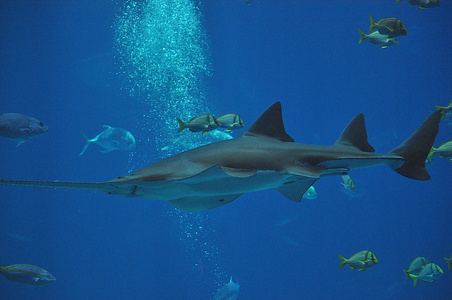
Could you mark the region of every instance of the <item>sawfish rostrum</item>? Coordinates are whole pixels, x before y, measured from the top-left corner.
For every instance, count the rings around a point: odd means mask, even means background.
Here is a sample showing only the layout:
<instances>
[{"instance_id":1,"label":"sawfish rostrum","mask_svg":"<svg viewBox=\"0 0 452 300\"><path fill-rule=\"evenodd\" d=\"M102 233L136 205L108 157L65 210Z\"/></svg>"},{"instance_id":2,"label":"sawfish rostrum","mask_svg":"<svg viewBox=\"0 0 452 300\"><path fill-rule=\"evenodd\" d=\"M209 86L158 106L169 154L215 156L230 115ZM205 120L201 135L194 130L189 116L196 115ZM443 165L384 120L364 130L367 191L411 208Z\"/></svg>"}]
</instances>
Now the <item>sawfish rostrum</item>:
<instances>
[{"instance_id":1,"label":"sawfish rostrum","mask_svg":"<svg viewBox=\"0 0 452 300\"><path fill-rule=\"evenodd\" d=\"M259 191L274 188L291 200L299 202L308 188L320 178L333 175L345 175L352 169L370 167L380 165L387 165L398 173L406 177L419 180L426 180L430 178L424 163L436 137L442 110L437 110L427 117L414 133L399 146L386 154L375 153L373 147L368 143L363 114L359 114L348 124L334 144L329 146L296 143L286 132L284 127L280 102L276 102L266 110L244 134L237 138L213 143L190 150L156 162L129 175L118 177L107 182L90 183L78 182L0 180L0 184L10 185L33 186L92 190L120 196L163 200L184 211L197 212L217 207L231 202L244 193Z\"/></svg>"}]
</instances>

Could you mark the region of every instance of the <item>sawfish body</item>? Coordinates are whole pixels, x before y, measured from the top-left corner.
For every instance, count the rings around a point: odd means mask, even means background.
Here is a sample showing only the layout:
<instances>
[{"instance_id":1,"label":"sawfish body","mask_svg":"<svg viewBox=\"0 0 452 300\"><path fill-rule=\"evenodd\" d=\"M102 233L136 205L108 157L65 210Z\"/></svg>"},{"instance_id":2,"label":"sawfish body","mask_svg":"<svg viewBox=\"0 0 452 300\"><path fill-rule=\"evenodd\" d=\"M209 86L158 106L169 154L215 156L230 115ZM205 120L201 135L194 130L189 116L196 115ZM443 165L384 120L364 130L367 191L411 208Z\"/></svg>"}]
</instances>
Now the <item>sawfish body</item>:
<instances>
[{"instance_id":1,"label":"sawfish body","mask_svg":"<svg viewBox=\"0 0 452 300\"><path fill-rule=\"evenodd\" d=\"M434 111L419 127L413 134L398 147L386 154L375 153L373 147L368 143L363 114L357 115L346 127L334 145L326 146L297 143L286 133L282 119L281 104L277 102L267 109L243 135L235 139L222 141L199 147L156 162L131 174L119 177L107 182L94 183L47 181L34 181L0 180L0 184L94 190L120 196L164 200L184 211L198 212L230 203L244 193L264 190L274 188L293 201L301 201L301 197L313 183L324 176L345 175L352 169L386 165L405 177L422 180L431 178L425 169L425 161L436 136L441 115L441 110Z\"/></svg>"}]
</instances>

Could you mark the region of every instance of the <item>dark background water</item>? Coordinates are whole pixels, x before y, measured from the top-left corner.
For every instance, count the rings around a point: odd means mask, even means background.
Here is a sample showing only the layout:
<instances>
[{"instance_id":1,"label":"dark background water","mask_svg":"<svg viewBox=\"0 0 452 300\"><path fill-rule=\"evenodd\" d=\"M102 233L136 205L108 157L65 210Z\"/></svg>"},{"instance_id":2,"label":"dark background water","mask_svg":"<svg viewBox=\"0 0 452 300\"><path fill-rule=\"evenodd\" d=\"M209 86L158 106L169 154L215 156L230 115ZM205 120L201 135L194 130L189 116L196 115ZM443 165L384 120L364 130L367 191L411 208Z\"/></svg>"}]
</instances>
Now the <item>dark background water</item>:
<instances>
[{"instance_id":1,"label":"dark background water","mask_svg":"<svg viewBox=\"0 0 452 300\"><path fill-rule=\"evenodd\" d=\"M425 182L409 180L384 167L356 170L350 172L359 192L352 196L343 193L339 178L326 178L315 183L319 199L294 203L272 190L244 195L231 204L197 215L179 214L166 202L123 198L81 191L0 187L0 264L27 263L44 267L58 279L50 286L26 286L0 278L0 299L210 299L221 283L227 283L231 275L241 285L239 299L447 299L451 294L451 275L443 258L452 254L450 205L452 164L447 159L438 158L427 168L433 179ZM247 126L267 107L277 100L282 102L286 130L297 142L332 144L349 120L362 111L366 115L369 142L380 152L387 152L405 139L438 104L445 105L452 99L452 64L450 35L452 6L445 0L440 8L419 10L404 1L398 4L393 1L254 1L250 6L243 1L204 1L201 6L203 26L208 38L212 75L205 80L207 103L225 111L241 114ZM148 162L132 162L125 152L100 153L94 144L83 156L77 156L84 144L80 131L94 137L104 124L139 132L140 107L122 86L123 80L117 76L118 66L114 64L114 35L116 16L122 4L108 1L9 1L0 1L0 112L18 112L36 117L51 127L48 134L28 141L17 149L12 141L0 139L0 177L7 179L102 181L127 173L131 167L144 166ZM359 45L357 26L367 32L369 13L375 18L398 17L407 26L408 36L399 38L399 45L382 50L366 41ZM437 282L413 285L405 280L403 271L416 256L424 256L442 267L445 273ZM380 264L365 272L339 268L338 253L348 257L364 248L374 251ZM452 126L443 122L435 146L452 139ZM155 149L147 149L151 155L159 156Z\"/></svg>"}]
</instances>

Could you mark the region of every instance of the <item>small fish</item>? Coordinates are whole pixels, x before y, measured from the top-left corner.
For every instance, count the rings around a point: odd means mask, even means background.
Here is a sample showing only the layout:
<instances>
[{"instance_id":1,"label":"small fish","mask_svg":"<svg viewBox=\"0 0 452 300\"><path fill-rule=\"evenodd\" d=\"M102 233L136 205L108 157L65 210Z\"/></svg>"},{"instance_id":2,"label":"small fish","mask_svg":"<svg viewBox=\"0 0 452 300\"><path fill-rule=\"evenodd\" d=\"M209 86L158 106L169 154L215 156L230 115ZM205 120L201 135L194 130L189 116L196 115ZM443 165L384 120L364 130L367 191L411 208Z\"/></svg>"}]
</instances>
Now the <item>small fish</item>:
<instances>
[{"instance_id":1,"label":"small fish","mask_svg":"<svg viewBox=\"0 0 452 300\"><path fill-rule=\"evenodd\" d=\"M226 132L227 131L230 131L244 127L244 123L242 119L239 115L235 114L226 114L220 116L216 118L219 123L221 128L227 128Z\"/></svg>"},{"instance_id":2,"label":"small fish","mask_svg":"<svg viewBox=\"0 0 452 300\"><path fill-rule=\"evenodd\" d=\"M377 45L378 45L383 49L393 45L399 44L397 38L393 38L386 35L380 34L378 31L374 31L368 34L367 35L358 28L359 34L360 32L361 37L359 41L359 44L361 44L363 40L368 39L370 43Z\"/></svg>"},{"instance_id":3,"label":"small fish","mask_svg":"<svg viewBox=\"0 0 452 300\"><path fill-rule=\"evenodd\" d=\"M233 139L233 138L230 134L220 130L211 130L213 131L209 131L209 136L210 136L216 140L220 141L223 140Z\"/></svg>"},{"instance_id":4,"label":"small fish","mask_svg":"<svg viewBox=\"0 0 452 300\"><path fill-rule=\"evenodd\" d=\"M367 250L363 250L353 255L348 259L339 254L339 257L341 261L339 268L341 269L344 265L348 264L351 269L357 269L360 271L364 271L373 266L379 263L376 257L371 251Z\"/></svg>"},{"instance_id":5,"label":"small fish","mask_svg":"<svg viewBox=\"0 0 452 300\"><path fill-rule=\"evenodd\" d=\"M448 270L451 270L452 266L452 257L450 258L446 258L445 256L444 260L447 262L448 266Z\"/></svg>"},{"instance_id":6,"label":"small fish","mask_svg":"<svg viewBox=\"0 0 452 300\"><path fill-rule=\"evenodd\" d=\"M236 300L238 296L239 292L240 285L238 283L234 283L231 276L229 283L225 285L217 291L213 298L215 300Z\"/></svg>"},{"instance_id":7,"label":"small fish","mask_svg":"<svg viewBox=\"0 0 452 300\"><path fill-rule=\"evenodd\" d=\"M420 275L419 274L422 270L430 261L423 257L416 257L418 258L414 259L410 265L408 270L403 270L406 276L406 279L407 281L410 276L410 274L416 275Z\"/></svg>"},{"instance_id":8,"label":"small fish","mask_svg":"<svg viewBox=\"0 0 452 300\"><path fill-rule=\"evenodd\" d=\"M343 185L345 189L350 191L352 192L356 192L356 186L351 177L347 174L348 175L343 175L341 176L343 181L344 182L340 184Z\"/></svg>"},{"instance_id":9,"label":"small fish","mask_svg":"<svg viewBox=\"0 0 452 300\"><path fill-rule=\"evenodd\" d=\"M452 110L452 101L448 104L449 105L445 107L443 106L435 105L435 108L443 110L442 111L442 116L441 120L445 119L448 114L450 115L449 111L450 113Z\"/></svg>"},{"instance_id":10,"label":"small fish","mask_svg":"<svg viewBox=\"0 0 452 300\"><path fill-rule=\"evenodd\" d=\"M182 121L181 119L177 118L177 120L180 126L178 130L178 132L180 132L187 128L192 132L201 132L205 134L209 131L214 129L220 126L220 124L214 116L209 113L205 114L203 114L198 116L191 119L187 122Z\"/></svg>"},{"instance_id":11,"label":"small fish","mask_svg":"<svg viewBox=\"0 0 452 300\"><path fill-rule=\"evenodd\" d=\"M23 143L30 138L38 136L44 134L48 131L48 127L44 123L32 117L17 113L7 113L0 115L0 136L9 139L18 141L16 147L18 147Z\"/></svg>"},{"instance_id":12,"label":"small fish","mask_svg":"<svg viewBox=\"0 0 452 300\"><path fill-rule=\"evenodd\" d=\"M395 18L386 18L382 19L377 22L375 22L375 21L371 15L369 17L371 25L370 26L369 32L371 32L375 29L377 29L380 34L387 35L390 37L394 37L403 35L407 35L407 31L405 27L401 21L399 19Z\"/></svg>"},{"instance_id":13,"label":"small fish","mask_svg":"<svg viewBox=\"0 0 452 300\"><path fill-rule=\"evenodd\" d=\"M37 266L26 264L13 264L0 267L0 273L8 280L22 283L30 285L46 285L52 283L57 279L47 271Z\"/></svg>"},{"instance_id":14,"label":"small fish","mask_svg":"<svg viewBox=\"0 0 452 300\"><path fill-rule=\"evenodd\" d=\"M442 269L437 264L433 263L428 263L422 270L418 275L410 274L410 275L414 280L414 286L415 288L419 280L426 282L432 282L438 279L444 273Z\"/></svg>"},{"instance_id":15,"label":"small fish","mask_svg":"<svg viewBox=\"0 0 452 300\"><path fill-rule=\"evenodd\" d=\"M114 128L107 125L104 125L105 130L92 139L90 139L84 135L86 143L83 149L79 155L83 154L91 143L96 144L103 148L102 153L107 153L115 150L130 151L135 147L136 143L134 136L128 131L124 129L120 128Z\"/></svg>"},{"instance_id":16,"label":"small fish","mask_svg":"<svg viewBox=\"0 0 452 300\"><path fill-rule=\"evenodd\" d=\"M408 3L412 4L410 5L420 6L417 8L421 9L432 8L441 6L440 5L440 1L438 0L409 0ZM403 0L396 0L396 3L398 3L402 1Z\"/></svg>"},{"instance_id":17,"label":"small fish","mask_svg":"<svg viewBox=\"0 0 452 300\"><path fill-rule=\"evenodd\" d=\"M309 199L309 200L313 200L317 199L317 193L314 187L315 186L310 186L307 191L303 194L302 198Z\"/></svg>"},{"instance_id":18,"label":"small fish","mask_svg":"<svg viewBox=\"0 0 452 300\"><path fill-rule=\"evenodd\" d=\"M429 161L431 161L434 154L438 154L441 158L451 158L450 160L452 161L452 141L448 141L440 145L438 148L432 147L431 150L428 155L426 160Z\"/></svg>"}]
</instances>

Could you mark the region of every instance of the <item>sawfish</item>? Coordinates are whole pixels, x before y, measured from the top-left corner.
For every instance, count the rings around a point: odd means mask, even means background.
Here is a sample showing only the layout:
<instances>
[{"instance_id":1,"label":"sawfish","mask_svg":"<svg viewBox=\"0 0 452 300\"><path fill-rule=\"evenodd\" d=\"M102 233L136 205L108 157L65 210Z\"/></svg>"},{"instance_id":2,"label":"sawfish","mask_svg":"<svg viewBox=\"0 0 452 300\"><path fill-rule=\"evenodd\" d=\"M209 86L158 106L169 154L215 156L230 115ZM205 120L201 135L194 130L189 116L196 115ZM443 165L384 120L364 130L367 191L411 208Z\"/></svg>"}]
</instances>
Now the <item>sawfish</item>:
<instances>
[{"instance_id":1,"label":"sawfish","mask_svg":"<svg viewBox=\"0 0 452 300\"><path fill-rule=\"evenodd\" d=\"M408 178L419 180L427 180L431 178L425 167L425 160L432 146L437 134L442 111L439 109L430 114L412 134L402 144L385 154L376 153L373 147L369 144L363 114L359 114L350 121L333 145L315 145L296 143L286 132L283 121L281 103L276 102L263 112L247 131L238 138L216 142L186 151L156 162L127 175L118 177L106 182L84 182L0 180L0 184L9 185L58 188L99 191L118 196L163 200L184 211L198 212L221 206L233 201L243 194L270 189L275 189L292 201L299 202L308 188L324 176L345 175L352 169L386 165L398 173Z\"/></svg>"}]
</instances>

